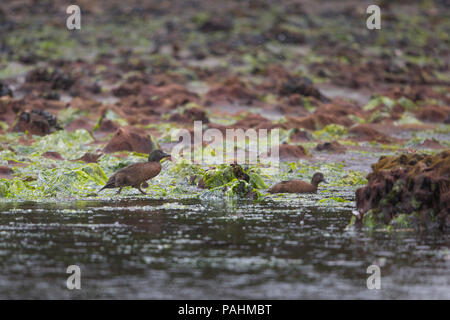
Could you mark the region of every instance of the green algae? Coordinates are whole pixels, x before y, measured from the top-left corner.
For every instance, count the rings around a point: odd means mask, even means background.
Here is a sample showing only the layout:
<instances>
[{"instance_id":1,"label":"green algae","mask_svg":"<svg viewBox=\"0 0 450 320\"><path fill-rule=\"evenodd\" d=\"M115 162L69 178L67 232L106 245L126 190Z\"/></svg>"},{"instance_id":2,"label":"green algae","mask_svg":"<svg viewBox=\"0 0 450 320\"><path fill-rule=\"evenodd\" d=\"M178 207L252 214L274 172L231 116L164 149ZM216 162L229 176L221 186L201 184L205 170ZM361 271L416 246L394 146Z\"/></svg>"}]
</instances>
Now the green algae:
<instances>
[{"instance_id":1,"label":"green algae","mask_svg":"<svg viewBox=\"0 0 450 320\"><path fill-rule=\"evenodd\" d=\"M94 141L91 135L87 130L83 129L79 129L73 132L68 132L64 130L58 131L52 134L42 137L38 138L31 146L31 150L35 150L43 153L47 151L52 151L57 152L64 156L67 156L67 158L73 157L74 152L82 150L86 148L86 145Z\"/></svg>"},{"instance_id":2,"label":"green algae","mask_svg":"<svg viewBox=\"0 0 450 320\"><path fill-rule=\"evenodd\" d=\"M215 188L226 185L237 180L235 175L231 166L224 164L220 164L216 168L208 170L203 174L203 179L205 183L208 188ZM258 189L266 189L267 187L261 175L254 170L247 170L242 169L245 174L248 174L249 178L249 183L253 188Z\"/></svg>"},{"instance_id":3,"label":"green algae","mask_svg":"<svg viewBox=\"0 0 450 320\"><path fill-rule=\"evenodd\" d=\"M320 203L337 202L343 203L350 202L351 202L351 201L344 199L340 197L331 197L329 198L325 198L318 201Z\"/></svg>"},{"instance_id":4,"label":"green algae","mask_svg":"<svg viewBox=\"0 0 450 320\"><path fill-rule=\"evenodd\" d=\"M377 96L373 98L362 108L366 111L370 111L373 110L380 105L384 107L384 110L389 111L391 111L393 107L394 107L396 102L392 99L388 97L384 96Z\"/></svg>"},{"instance_id":5,"label":"green algae","mask_svg":"<svg viewBox=\"0 0 450 320\"><path fill-rule=\"evenodd\" d=\"M348 132L347 128L343 126L336 124L329 124L322 129L313 132L313 136L317 139L330 141L328 140L334 140L343 136L347 134Z\"/></svg>"},{"instance_id":6,"label":"green algae","mask_svg":"<svg viewBox=\"0 0 450 320\"><path fill-rule=\"evenodd\" d=\"M18 199L37 200L45 198L74 197L79 196L84 196L93 192L97 189L99 185L106 183L107 179L105 174L98 164L87 164L79 165L74 164L65 166L52 168L41 168L32 181L23 181L19 176L11 180L4 179L0 179L0 197L5 198Z\"/></svg>"},{"instance_id":7,"label":"green algae","mask_svg":"<svg viewBox=\"0 0 450 320\"><path fill-rule=\"evenodd\" d=\"M127 126L128 124L127 120L126 120L121 117L115 112L109 109L97 120L97 121L92 130L95 131L99 129L101 125L104 120L110 120L116 123L121 126Z\"/></svg>"}]
</instances>

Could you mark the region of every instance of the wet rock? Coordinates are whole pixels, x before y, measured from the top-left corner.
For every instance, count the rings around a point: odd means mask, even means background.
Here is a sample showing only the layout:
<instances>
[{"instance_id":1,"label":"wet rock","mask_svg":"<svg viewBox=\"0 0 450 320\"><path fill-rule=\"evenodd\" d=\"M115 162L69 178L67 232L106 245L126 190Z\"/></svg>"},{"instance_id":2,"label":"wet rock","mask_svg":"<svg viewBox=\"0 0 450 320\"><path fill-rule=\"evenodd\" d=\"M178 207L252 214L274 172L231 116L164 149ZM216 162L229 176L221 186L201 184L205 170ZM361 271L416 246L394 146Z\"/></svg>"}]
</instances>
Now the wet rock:
<instances>
[{"instance_id":1,"label":"wet rock","mask_svg":"<svg viewBox=\"0 0 450 320\"><path fill-rule=\"evenodd\" d=\"M288 76L286 80L282 83L279 89L279 95L285 96L294 94L298 94L304 96L310 96L315 98L323 102L329 102L330 100L325 96L316 88L314 87L313 83L310 79L306 77L302 77Z\"/></svg>"},{"instance_id":2,"label":"wet rock","mask_svg":"<svg viewBox=\"0 0 450 320\"><path fill-rule=\"evenodd\" d=\"M140 108L157 107L163 109L175 109L176 107L184 105L191 102L197 103L199 96L195 93L191 92L184 87L180 85L176 84L171 84L159 87L151 85L142 86L140 92L140 100L136 100L135 105Z\"/></svg>"},{"instance_id":3,"label":"wet rock","mask_svg":"<svg viewBox=\"0 0 450 320\"><path fill-rule=\"evenodd\" d=\"M277 23L271 29L268 34L267 33L268 38L272 38L282 43L291 44L301 44L305 42L305 37L304 33L300 30L296 30L289 26L283 24Z\"/></svg>"},{"instance_id":4,"label":"wet rock","mask_svg":"<svg viewBox=\"0 0 450 320\"><path fill-rule=\"evenodd\" d=\"M8 96L5 96L0 98L0 121L3 121L9 124L12 124L15 120L17 116L17 114L23 110L25 105L23 101L15 100Z\"/></svg>"},{"instance_id":5,"label":"wet rock","mask_svg":"<svg viewBox=\"0 0 450 320\"><path fill-rule=\"evenodd\" d=\"M444 121L445 124L450 124L450 114L449 114Z\"/></svg>"},{"instance_id":6,"label":"wet rock","mask_svg":"<svg viewBox=\"0 0 450 320\"><path fill-rule=\"evenodd\" d=\"M422 143L418 145L418 147L430 149L445 149L445 147L443 146L437 141L433 139L427 139L422 142Z\"/></svg>"},{"instance_id":7,"label":"wet rock","mask_svg":"<svg viewBox=\"0 0 450 320\"><path fill-rule=\"evenodd\" d=\"M199 30L203 32L208 32L227 31L231 30L233 26L232 20L227 16L226 16L218 14L211 16L199 26Z\"/></svg>"},{"instance_id":8,"label":"wet rock","mask_svg":"<svg viewBox=\"0 0 450 320\"><path fill-rule=\"evenodd\" d=\"M96 124L92 128L92 130L97 132L106 133L116 132L120 127L118 122L123 121L122 118L124 117L120 109L112 106L108 106L101 109L101 114Z\"/></svg>"},{"instance_id":9,"label":"wet rock","mask_svg":"<svg viewBox=\"0 0 450 320\"><path fill-rule=\"evenodd\" d=\"M86 90L93 94L100 94L102 91L102 87L98 82L94 82L94 83L85 86L85 88Z\"/></svg>"},{"instance_id":10,"label":"wet rock","mask_svg":"<svg viewBox=\"0 0 450 320\"><path fill-rule=\"evenodd\" d=\"M435 155L429 155L413 153L396 156L381 157L377 163L372 165L372 172L367 176L368 184L356 191L356 205L360 214L356 219L356 223L368 226L386 225L401 221L408 226L445 229L447 228L449 216L448 193L450 185L450 149Z\"/></svg>"},{"instance_id":11,"label":"wet rock","mask_svg":"<svg viewBox=\"0 0 450 320\"><path fill-rule=\"evenodd\" d=\"M303 98L300 94L294 93L295 94L291 94L288 99L288 104L291 106L298 106L303 107Z\"/></svg>"},{"instance_id":12,"label":"wet rock","mask_svg":"<svg viewBox=\"0 0 450 320\"><path fill-rule=\"evenodd\" d=\"M238 101L250 105L258 98L257 92L249 88L247 84L237 79L228 79L221 85L216 86L209 90L206 95L205 105L211 105L217 102L227 102L232 103Z\"/></svg>"},{"instance_id":13,"label":"wet rock","mask_svg":"<svg viewBox=\"0 0 450 320\"><path fill-rule=\"evenodd\" d=\"M15 167L24 167L28 166L28 164L23 162L19 162L14 160L8 160L8 165ZM15 150L10 150L13 151Z\"/></svg>"},{"instance_id":14,"label":"wet rock","mask_svg":"<svg viewBox=\"0 0 450 320\"><path fill-rule=\"evenodd\" d=\"M119 97L123 97L131 95L137 95L140 91L140 85L138 84L125 84L113 89L112 92L114 96Z\"/></svg>"},{"instance_id":15,"label":"wet rock","mask_svg":"<svg viewBox=\"0 0 450 320\"><path fill-rule=\"evenodd\" d=\"M13 170L10 168L6 166L0 166L0 179L13 179L12 173L13 175Z\"/></svg>"},{"instance_id":16,"label":"wet rock","mask_svg":"<svg viewBox=\"0 0 450 320\"><path fill-rule=\"evenodd\" d=\"M202 121L202 123L209 123L209 120L207 116L205 111L199 108L188 108L184 110L183 109L182 113L176 113L172 115L169 119L171 121L182 123L191 123L195 121Z\"/></svg>"},{"instance_id":17,"label":"wet rock","mask_svg":"<svg viewBox=\"0 0 450 320\"><path fill-rule=\"evenodd\" d=\"M131 128L119 128L115 133L113 137L104 148L103 151L106 153L110 153L120 151L133 151L141 153L149 154L153 149L153 144L151 139L149 135L138 132Z\"/></svg>"},{"instance_id":18,"label":"wet rock","mask_svg":"<svg viewBox=\"0 0 450 320\"><path fill-rule=\"evenodd\" d=\"M232 129L236 130L240 129L244 130L251 129L259 130L260 129L266 129L268 130L267 134L270 135L270 130L276 128L284 128L282 124L277 123L273 123L269 119L265 118L260 115L252 113L249 113L242 119L231 125L226 126L224 125L213 123L209 123L208 126L210 128L218 129L225 135L227 129Z\"/></svg>"},{"instance_id":19,"label":"wet rock","mask_svg":"<svg viewBox=\"0 0 450 320\"><path fill-rule=\"evenodd\" d=\"M345 116L340 117L336 117L331 115L320 113L316 113L311 115L303 117L292 117L286 116L286 122L285 126L289 128L302 128L314 131L315 130L319 130L330 124L336 124L341 125L347 127L352 125L354 123L350 119Z\"/></svg>"},{"instance_id":20,"label":"wet rock","mask_svg":"<svg viewBox=\"0 0 450 320\"><path fill-rule=\"evenodd\" d=\"M298 129L294 129L292 134L290 136L290 141L294 142L303 141L307 141L311 140L311 134L307 131Z\"/></svg>"},{"instance_id":21,"label":"wet rock","mask_svg":"<svg viewBox=\"0 0 450 320\"><path fill-rule=\"evenodd\" d=\"M64 160L60 154L58 152L48 151L41 155L44 157L49 159L58 160Z\"/></svg>"},{"instance_id":22,"label":"wet rock","mask_svg":"<svg viewBox=\"0 0 450 320\"><path fill-rule=\"evenodd\" d=\"M428 107L418 110L415 113L416 117L420 120L428 122L434 122L441 123L445 121L449 116L450 112L450 108L448 107L432 106L428 106Z\"/></svg>"},{"instance_id":23,"label":"wet rock","mask_svg":"<svg viewBox=\"0 0 450 320\"><path fill-rule=\"evenodd\" d=\"M257 192L254 192L253 188L260 188L265 186L258 175L253 173L247 173L242 166L236 163L228 165L223 164L213 168L208 169L199 180L197 186L202 189L211 189L220 187L224 187L223 191L230 191L234 194L246 198L253 198L253 192L257 196ZM193 175L191 178L191 183L194 183L198 177ZM236 183L236 179L245 183L243 186Z\"/></svg>"},{"instance_id":24,"label":"wet rock","mask_svg":"<svg viewBox=\"0 0 450 320\"><path fill-rule=\"evenodd\" d=\"M239 129L237 128L247 129L251 128L256 129L271 129L274 127L271 121L268 119L258 114L254 113L248 113L244 118L238 121L234 124L231 126L234 128Z\"/></svg>"},{"instance_id":25,"label":"wet rock","mask_svg":"<svg viewBox=\"0 0 450 320\"><path fill-rule=\"evenodd\" d=\"M50 91L44 91L41 95L42 98L48 100L60 100L60 94L57 92L52 90Z\"/></svg>"},{"instance_id":26,"label":"wet rock","mask_svg":"<svg viewBox=\"0 0 450 320\"><path fill-rule=\"evenodd\" d=\"M250 176L243 170L242 166L241 166L237 164L230 164L231 167L234 175L237 179L247 181L245 182L250 182Z\"/></svg>"},{"instance_id":27,"label":"wet rock","mask_svg":"<svg viewBox=\"0 0 450 320\"><path fill-rule=\"evenodd\" d=\"M257 200L259 196L255 189L248 183L245 181L241 180L237 180L235 183L230 186L231 187L227 186L224 188L225 193L227 191L231 194L240 198L244 199Z\"/></svg>"},{"instance_id":28,"label":"wet rock","mask_svg":"<svg viewBox=\"0 0 450 320\"><path fill-rule=\"evenodd\" d=\"M435 91L432 87L414 86L394 86L396 87L391 87L381 92L383 96L389 97L395 100L402 99L400 98L405 97L414 102L417 102L427 100L440 100L448 103L448 98L443 94Z\"/></svg>"},{"instance_id":29,"label":"wet rock","mask_svg":"<svg viewBox=\"0 0 450 320\"><path fill-rule=\"evenodd\" d=\"M9 87L9 86L2 82L0 82L0 97L4 96L8 96L13 97L13 92Z\"/></svg>"},{"instance_id":30,"label":"wet rock","mask_svg":"<svg viewBox=\"0 0 450 320\"><path fill-rule=\"evenodd\" d=\"M335 117L341 119L340 121L345 121L342 119L347 119L346 122L350 123L352 122L348 120L348 116L357 116L363 118L367 117L367 113L362 110L357 104L348 102L342 99L336 98L330 103L325 104L321 105L317 108L315 113L318 114L330 115Z\"/></svg>"},{"instance_id":31,"label":"wet rock","mask_svg":"<svg viewBox=\"0 0 450 320\"><path fill-rule=\"evenodd\" d=\"M336 141L331 141L333 142L326 142L322 144L318 144L315 149L315 150L319 151L323 152L321 151L336 153L345 153L346 149L346 148Z\"/></svg>"},{"instance_id":32,"label":"wet rock","mask_svg":"<svg viewBox=\"0 0 450 320\"><path fill-rule=\"evenodd\" d=\"M102 103L91 99L76 97L70 101L69 106L76 109L88 111L89 113L93 113L102 107Z\"/></svg>"},{"instance_id":33,"label":"wet rock","mask_svg":"<svg viewBox=\"0 0 450 320\"><path fill-rule=\"evenodd\" d=\"M50 83L50 88L54 90L59 90L57 89L65 90L69 90L76 81L69 75L65 73L58 69L52 70L45 68L36 68L28 73L26 77L26 82L30 83L39 82L45 82Z\"/></svg>"},{"instance_id":34,"label":"wet rock","mask_svg":"<svg viewBox=\"0 0 450 320\"><path fill-rule=\"evenodd\" d=\"M368 125L364 124L362 125L358 125L354 127L352 127L349 131L349 133L353 134L358 140L371 141L377 141L383 143L388 143L392 141L392 138L389 137L385 135L373 128Z\"/></svg>"},{"instance_id":35,"label":"wet rock","mask_svg":"<svg viewBox=\"0 0 450 320\"><path fill-rule=\"evenodd\" d=\"M68 132L72 132L79 129L91 130L94 125L95 125L94 121L93 121L86 117L80 117L72 121L67 125L66 124L65 130Z\"/></svg>"},{"instance_id":36,"label":"wet rock","mask_svg":"<svg viewBox=\"0 0 450 320\"><path fill-rule=\"evenodd\" d=\"M120 127L120 125L109 119L103 119L104 120L101 120L99 128L98 126L98 131L101 132L107 132L105 133L112 132L116 132Z\"/></svg>"},{"instance_id":37,"label":"wet rock","mask_svg":"<svg viewBox=\"0 0 450 320\"><path fill-rule=\"evenodd\" d=\"M89 152L87 153L86 153L81 157L77 159L71 160L72 161L82 161L86 163L97 163L99 158L102 156L102 153L93 153Z\"/></svg>"},{"instance_id":38,"label":"wet rock","mask_svg":"<svg viewBox=\"0 0 450 320\"><path fill-rule=\"evenodd\" d=\"M62 129L57 122L57 118L50 113L46 111L36 110L30 111L23 111L18 117L12 129L13 132L28 132L32 134L43 136L54 132Z\"/></svg>"},{"instance_id":39,"label":"wet rock","mask_svg":"<svg viewBox=\"0 0 450 320\"><path fill-rule=\"evenodd\" d=\"M293 145L283 144L279 146L279 155L281 160L286 160L303 158L308 156L306 149L303 146L299 145Z\"/></svg>"},{"instance_id":40,"label":"wet rock","mask_svg":"<svg viewBox=\"0 0 450 320\"><path fill-rule=\"evenodd\" d=\"M203 177L201 177L198 182L197 186L201 189L206 189L208 188ZM196 177L197 176L195 176L194 181Z\"/></svg>"}]
</instances>

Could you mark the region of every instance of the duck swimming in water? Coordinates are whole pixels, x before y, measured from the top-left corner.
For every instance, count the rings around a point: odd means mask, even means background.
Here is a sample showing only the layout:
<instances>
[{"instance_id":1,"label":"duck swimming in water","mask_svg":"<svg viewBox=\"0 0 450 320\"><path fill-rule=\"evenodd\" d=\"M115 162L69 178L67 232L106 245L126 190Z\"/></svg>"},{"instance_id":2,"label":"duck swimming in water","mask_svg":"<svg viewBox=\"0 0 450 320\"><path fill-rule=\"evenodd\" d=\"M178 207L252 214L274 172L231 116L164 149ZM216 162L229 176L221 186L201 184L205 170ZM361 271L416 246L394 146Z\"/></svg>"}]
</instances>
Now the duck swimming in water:
<instances>
[{"instance_id":1,"label":"duck swimming in water","mask_svg":"<svg viewBox=\"0 0 450 320\"><path fill-rule=\"evenodd\" d=\"M142 184L146 181L156 176L160 173L162 167L160 161L165 158L170 157L170 155L165 153L161 150L155 150L150 153L148 158L148 162L144 162L136 163L129 165L116 172L111 176L106 184L99 192L105 189L112 188L119 188L117 194L121 194L120 193L123 187L130 186L135 188L139 190L142 194L146 194L141 188Z\"/></svg>"},{"instance_id":2,"label":"duck swimming in water","mask_svg":"<svg viewBox=\"0 0 450 320\"><path fill-rule=\"evenodd\" d=\"M324 178L323 173L317 172L312 176L311 184L300 180L295 180L283 181L274 185L269 189L269 193L317 193L318 186L320 182L328 183Z\"/></svg>"}]
</instances>

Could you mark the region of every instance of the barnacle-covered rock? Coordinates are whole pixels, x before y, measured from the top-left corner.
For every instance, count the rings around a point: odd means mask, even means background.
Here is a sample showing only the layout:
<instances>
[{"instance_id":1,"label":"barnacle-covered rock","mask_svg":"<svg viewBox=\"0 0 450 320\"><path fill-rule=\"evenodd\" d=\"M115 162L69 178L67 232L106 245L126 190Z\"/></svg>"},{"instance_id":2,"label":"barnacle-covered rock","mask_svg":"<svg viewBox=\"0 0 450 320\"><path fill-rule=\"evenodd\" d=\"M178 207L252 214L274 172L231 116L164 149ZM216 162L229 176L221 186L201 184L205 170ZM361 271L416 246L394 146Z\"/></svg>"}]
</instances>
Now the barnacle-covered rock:
<instances>
[{"instance_id":1,"label":"barnacle-covered rock","mask_svg":"<svg viewBox=\"0 0 450 320\"><path fill-rule=\"evenodd\" d=\"M393 225L416 227L424 226L428 228L438 228L443 231L448 226L449 214L450 160L450 149L435 155L429 155L413 153L396 156L381 157L377 163L372 165L373 172L368 175L368 184L356 191L356 203L359 214L354 218L354 222L370 227Z\"/></svg>"},{"instance_id":2,"label":"barnacle-covered rock","mask_svg":"<svg viewBox=\"0 0 450 320\"><path fill-rule=\"evenodd\" d=\"M47 111L37 110L32 110L30 111L24 111L20 113L13 126L12 131L17 132L28 132L32 134L43 136L54 132L62 129L57 120L57 118Z\"/></svg>"}]
</instances>

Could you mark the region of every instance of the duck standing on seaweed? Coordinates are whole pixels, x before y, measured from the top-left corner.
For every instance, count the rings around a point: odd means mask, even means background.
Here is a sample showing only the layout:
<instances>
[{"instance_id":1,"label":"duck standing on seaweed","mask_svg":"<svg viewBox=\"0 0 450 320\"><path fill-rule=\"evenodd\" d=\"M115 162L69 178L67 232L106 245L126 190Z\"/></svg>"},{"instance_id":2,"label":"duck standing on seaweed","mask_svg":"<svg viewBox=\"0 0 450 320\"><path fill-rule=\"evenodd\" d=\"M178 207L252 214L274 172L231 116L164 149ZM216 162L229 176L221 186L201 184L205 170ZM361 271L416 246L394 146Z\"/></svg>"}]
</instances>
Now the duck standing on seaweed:
<instances>
[{"instance_id":1,"label":"duck standing on seaweed","mask_svg":"<svg viewBox=\"0 0 450 320\"><path fill-rule=\"evenodd\" d=\"M150 153L148 158L148 162L144 162L136 163L129 165L116 172L111 176L106 184L103 188L98 191L99 192L105 189L112 188L119 188L117 194L121 194L120 193L123 187L130 186L135 188L139 190L142 194L146 194L141 188L142 184L148 180L156 176L160 173L162 167L160 162L162 159L170 157L170 155L165 153L161 150L155 150Z\"/></svg>"}]
</instances>

